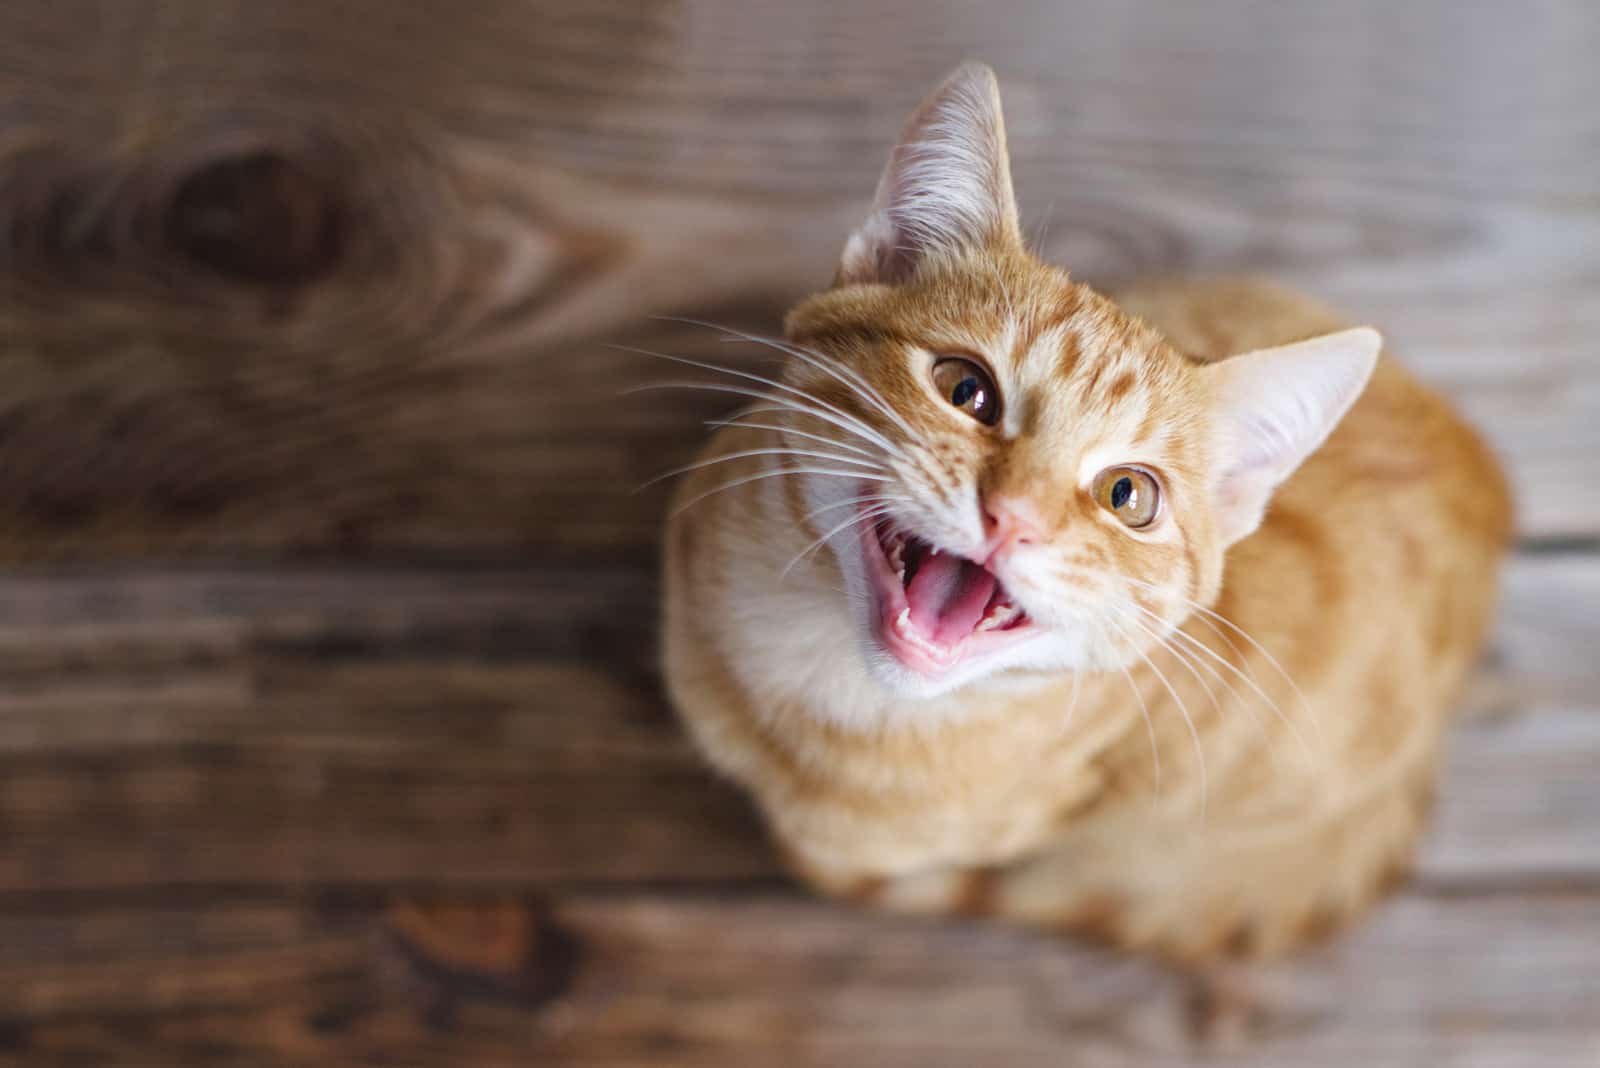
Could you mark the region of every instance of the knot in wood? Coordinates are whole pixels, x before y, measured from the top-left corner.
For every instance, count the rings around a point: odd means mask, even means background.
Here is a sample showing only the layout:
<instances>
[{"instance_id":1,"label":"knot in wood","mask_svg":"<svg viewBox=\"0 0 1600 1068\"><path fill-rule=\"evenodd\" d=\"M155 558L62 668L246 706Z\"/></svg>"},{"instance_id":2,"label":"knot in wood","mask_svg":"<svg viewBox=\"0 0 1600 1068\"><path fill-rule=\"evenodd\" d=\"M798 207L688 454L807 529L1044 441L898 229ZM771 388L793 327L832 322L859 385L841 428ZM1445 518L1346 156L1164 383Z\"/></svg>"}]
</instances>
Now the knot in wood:
<instances>
[{"instance_id":1,"label":"knot in wood","mask_svg":"<svg viewBox=\"0 0 1600 1068\"><path fill-rule=\"evenodd\" d=\"M269 151L254 151L209 161L181 179L166 210L165 229L171 246L192 262L236 282L259 285L292 286L311 283L327 275L338 263L345 240L346 211L327 182L293 160Z\"/></svg>"}]
</instances>

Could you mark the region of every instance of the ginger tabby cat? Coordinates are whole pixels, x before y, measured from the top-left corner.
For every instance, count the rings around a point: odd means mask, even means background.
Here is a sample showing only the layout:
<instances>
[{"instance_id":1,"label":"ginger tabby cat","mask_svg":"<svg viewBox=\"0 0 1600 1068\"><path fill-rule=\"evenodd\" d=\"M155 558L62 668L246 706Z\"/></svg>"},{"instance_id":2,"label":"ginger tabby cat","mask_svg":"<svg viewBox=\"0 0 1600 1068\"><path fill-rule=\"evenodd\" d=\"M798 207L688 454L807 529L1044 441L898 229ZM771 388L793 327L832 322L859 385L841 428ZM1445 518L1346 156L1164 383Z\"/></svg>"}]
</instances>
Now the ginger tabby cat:
<instances>
[{"instance_id":1,"label":"ginger tabby cat","mask_svg":"<svg viewBox=\"0 0 1600 1068\"><path fill-rule=\"evenodd\" d=\"M1424 823L1449 707L1476 655L1492 609L1511 510L1497 463L1449 406L1379 351L1381 339L1296 296L1244 280L1150 285L1112 302L1030 255L1020 239L996 84L986 67L961 67L913 116L880 184L872 215L847 242L835 284L789 314L782 383L729 378L727 389L757 398L720 430L680 488L666 540L665 663L672 699L710 763L752 792L797 873L824 891L897 909L985 914L1082 933L1192 961L1219 952L1273 953L1353 916L1404 870Z\"/></svg>"}]
</instances>

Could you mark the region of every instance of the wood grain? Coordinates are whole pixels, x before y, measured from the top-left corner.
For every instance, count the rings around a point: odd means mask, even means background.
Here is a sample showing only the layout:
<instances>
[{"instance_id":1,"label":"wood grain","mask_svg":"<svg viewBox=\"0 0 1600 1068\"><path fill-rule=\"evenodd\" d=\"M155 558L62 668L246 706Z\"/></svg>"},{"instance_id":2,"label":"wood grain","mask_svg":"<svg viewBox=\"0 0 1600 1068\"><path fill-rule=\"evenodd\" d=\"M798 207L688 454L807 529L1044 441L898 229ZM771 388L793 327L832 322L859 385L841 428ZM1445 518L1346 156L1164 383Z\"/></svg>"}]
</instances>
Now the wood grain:
<instances>
[{"instance_id":1,"label":"wood grain","mask_svg":"<svg viewBox=\"0 0 1600 1068\"><path fill-rule=\"evenodd\" d=\"M1529 535L1566 538L1600 531L1594 341L1600 322L1600 212L1593 181L1600 20L1585 0L1540 4L1538 15L1492 6L1219 3L1152 16L1112 0L970 5L887 0L810 7L769 0L570 0L386 3L15 0L0 9L0 434L0 552L9 558L332 553L529 554L549 559L644 560L653 550L662 496L628 491L692 449L717 398L616 394L659 370L596 346L606 339L692 352L728 352L710 336L650 324L648 314L683 310L772 332L786 303L824 280L904 113L923 90L966 54L995 62L1005 84L1022 205L1048 253L1096 282L1181 270L1261 270L1302 286L1385 328L1398 350L1462 402L1511 461Z\"/></svg>"},{"instance_id":2,"label":"wood grain","mask_svg":"<svg viewBox=\"0 0 1600 1068\"><path fill-rule=\"evenodd\" d=\"M0 7L0 960L0 1066L642 1065L1402 1066L1566 1068L1600 1062L1600 671L1600 364L1600 210L1593 173L1600 132L1600 18L1587 0L1521 6L1412 3L1130 5L1118 0L826 0L411 0L11 0ZM685 314L770 334L793 298L824 281L904 115L928 85L968 56L1000 70L1026 227L1046 254L1105 287L1148 273L1249 270L1296 284L1383 328L1397 353L1461 403L1506 456L1519 494L1523 540L1490 656L1465 698L1436 820L1412 886L1348 939L1277 965L1182 976L1019 931L888 919L805 899L784 880L746 801L706 773L663 706L654 669L654 557L665 486L633 488L688 456L726 396L624 391L676 371L605 341L764 368L772 354L650 315Z\"/></svg>"},{"instance_id":3,"label":"wood grain","mask_svg":"<svg viewBox=\"0 0 1600 1068\"><path fill-rule=\"evenodd\" d=\"M9 684L0 702L0 896L214 886L298 891L355 886L510 886L771 879L779 872L742 797L711 779L663 706L652 674L651 578L634 570L439 570L159 571L0 579L0 646ZM1504 617L1489 661L1467 698L1472 721L1457 733L1436 834L1421 869L1426 878L1452 885L1600 878L1600 788L1590 771L1600 759L1600 713L1588 651L1600 646L1600 557L1555 555L1518 558L1508 577Z\"/></svg>"},{"instance_id":4,"label":"wood grain","mask_svg":"<svg viewBox=\"0 0 1600 1068\"><path fill-rule=\"evenodd\" d=\"M1468 900L1411 893L1386 906L1354 937L1280 965L1183 976L1054 940L994 927L890 920L770 893L732 897L575 894L553 904L506 897L391 904L376 900L128 906L0 918L0 1006L9 1021L0 1040L0 1058L35 1066L99 1063L215 1065L404 1064L676 1066L740 1065L1007 1066L1347 1065L1581 1065L1599 1049L1600 898L1574 894L1508 895ZM435 956L418 955L419 936Z\"/></svg>"}]
</instances>

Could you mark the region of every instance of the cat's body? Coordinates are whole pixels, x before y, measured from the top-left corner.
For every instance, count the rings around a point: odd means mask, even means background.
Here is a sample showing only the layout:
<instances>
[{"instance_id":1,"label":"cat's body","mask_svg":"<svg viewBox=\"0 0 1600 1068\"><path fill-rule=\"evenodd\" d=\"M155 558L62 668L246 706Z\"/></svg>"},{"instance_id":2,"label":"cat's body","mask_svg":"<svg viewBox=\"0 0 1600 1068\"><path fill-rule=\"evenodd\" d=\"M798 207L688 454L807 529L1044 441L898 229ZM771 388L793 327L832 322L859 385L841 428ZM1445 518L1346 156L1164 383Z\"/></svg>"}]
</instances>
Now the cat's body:
<instances>
[{"instance_id":1,"label":"cat's body","mask_svg":"<svg viewBox=\"0 0 1600 1068\"><path fill-rule=\"evenodd\" d=\"M1342 325L1314 303L1253 282L1170 283L1123 294L1118 308L1012 245L1003 219L1000 235L883 281L845 283L801 306L789 320L790 340L812 355L785 379L799 404L719 431L680 492L666 547L665 656L671 695L708 759L754 794L796 870L824 890L909 910L975 912L1082 931L1188 958L1227 948L1271 952L1354 913L1406 864L1425 815L1450 702L1475 655L1491 609L1510 513L1499 468L1447 405L1386 358L1344 374L1361 398L1327 401L1337 428L1274 491L1264 519L1212 470L1239 468L1211 430L1208 362L1337 330ZM858 553L896 555L860 531L894 523L968 559L938 571L939 547L898 577L934 648L931 661L877 624ZM985 387L1016 400L991 429L950 422L900 374L923 350L967 352L996 366ZM1135 458L1160 481L1165 511L1130 533L1094 506L1099 485L1078 472ZM905 442L941 477L926 480L891 465L854 490L882 493L855 527L836 487L876 452L850 424ZM1013 594L1024 609L1014 652L990 653L958 602L973 584L991 607ZM1028 537L1002 529L1000 504L1027 499ZM1043 394L1029 402L1028 374L1039 374Z\"/></svg>"}]
</instances>

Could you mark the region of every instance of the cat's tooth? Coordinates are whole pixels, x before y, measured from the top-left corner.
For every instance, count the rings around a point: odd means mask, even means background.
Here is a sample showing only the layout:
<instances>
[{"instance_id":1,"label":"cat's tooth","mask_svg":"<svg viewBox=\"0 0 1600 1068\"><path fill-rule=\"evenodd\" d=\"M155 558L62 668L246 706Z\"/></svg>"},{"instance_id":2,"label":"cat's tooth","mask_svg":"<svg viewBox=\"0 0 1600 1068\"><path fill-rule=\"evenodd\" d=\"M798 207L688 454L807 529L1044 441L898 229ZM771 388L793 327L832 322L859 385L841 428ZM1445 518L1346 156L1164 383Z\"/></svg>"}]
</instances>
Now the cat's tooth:
<instances>
[{"instance_id":1,"label":"cat's tooth","mask_svg":"<svg viewBox=\"0 0 1600 1068\"><path fill-rule=\"evenodd\" d=\"M995 605L990 611L980 622L976 629L981 631L996 629L1009 625L1022 615L1020 607L1010 603L1004 603Z\"/></svg>"},{"instance_id":2,"label":"cat's tooth","mask_svg":"<svg viewBox=\"0 0 1600 1068\"><path fill-rule=\"evenodd\" d=\"M902 632L906 631L909 626L909 607L903 608L895 620L895 626L897 630Z\"/></svg>"}]
</instances>

